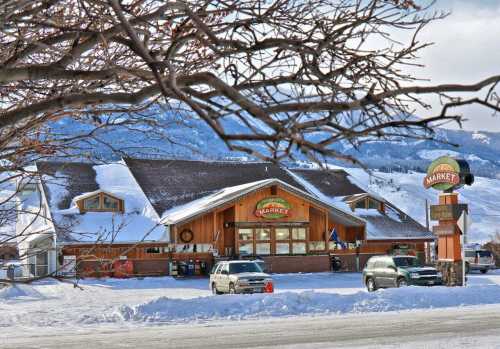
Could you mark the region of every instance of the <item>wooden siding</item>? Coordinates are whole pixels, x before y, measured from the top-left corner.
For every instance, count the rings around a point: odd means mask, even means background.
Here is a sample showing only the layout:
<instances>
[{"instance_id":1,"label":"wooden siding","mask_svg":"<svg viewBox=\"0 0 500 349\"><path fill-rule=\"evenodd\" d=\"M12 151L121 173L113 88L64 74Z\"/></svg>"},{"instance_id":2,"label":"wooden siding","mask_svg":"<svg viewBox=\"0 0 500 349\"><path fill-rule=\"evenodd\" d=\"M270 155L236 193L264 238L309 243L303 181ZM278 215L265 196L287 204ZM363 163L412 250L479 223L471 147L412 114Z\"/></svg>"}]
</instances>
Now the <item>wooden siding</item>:
<instances>
[{"instance_id":1,"label":"wooden siding","mask_svg":"<svg viewBox=\"0 0 500 349\"><path fill-rule=\"evenodd\" d=\"M191 230L193 233L193 240L189 243L198 244L210 244L214 242L215 231L214 228L214 213L210 212L196 219L185 224L179 225L177 229L177 235L178 235L184 230L187 229ZM180 244L182 243L179 237L180 236L176 236L175 241Z\"/></svg>"},{"instance_id":2,"label":"wooden siding","mask_svg":"<svg viewBox=\"0 0 500 349\"><path fill-rule=\"evenodd\" d=\"M219 251L221 255L225 255L228 248L232 249L232 253L236 252L235 230L234 223L257 224L305 223L309 228L309 241L324 241L326 236L325 232L328 228L327 215L327 211L323 207L318 207L306 200L296 195L287 192L278 187L276 188L269 187L249 194L237 201L231 206L218 209L197 218L187 223L176 226L171 230L174 237L173 241L181 243L178 235L185 229L192 230L194 237L190 243L195 244L214 244ZM254 214L257 203L261 200L272 196L273 189L277 195L273 195L282 198L288 201L291 205L291 211L289 216L281 219L266 219L262 217L258 217ZM339 225L339 230L345 231L344 227ZM217 241L214 240L218 237Z\"/></svg>"},{"instance_id":3,"label":"wooden siding","mask_svg":"<svg viewBox=\"0 0 500 349\"><path fill-rule=\"evenodd\" d=\"M329 236L325 232L327 228L326 224L326 216L325 212L319 210L311 206L309 212L310 219L309 230L309 237L310 241L323 241Z\"/></svg>"},{"instance_id":4,"label":"wooden siding","mask_svg":"<svg viewBox=\"0 0 500 349\"><path fill-rule=\"evenodd\" d=\"M248 195L243 198L236 203L235 218L235 222L275 222L278 220L267 220L262 217L256 217L254 213L258 202L269 197L279 197L284 199L289 202L291 206L290 215L279 220L281 222L309 222L309 202L295 195L289 193L277 187L277 195L272 195L271 191L271 187L254 192Z\"/></svg>"}]
</instances>

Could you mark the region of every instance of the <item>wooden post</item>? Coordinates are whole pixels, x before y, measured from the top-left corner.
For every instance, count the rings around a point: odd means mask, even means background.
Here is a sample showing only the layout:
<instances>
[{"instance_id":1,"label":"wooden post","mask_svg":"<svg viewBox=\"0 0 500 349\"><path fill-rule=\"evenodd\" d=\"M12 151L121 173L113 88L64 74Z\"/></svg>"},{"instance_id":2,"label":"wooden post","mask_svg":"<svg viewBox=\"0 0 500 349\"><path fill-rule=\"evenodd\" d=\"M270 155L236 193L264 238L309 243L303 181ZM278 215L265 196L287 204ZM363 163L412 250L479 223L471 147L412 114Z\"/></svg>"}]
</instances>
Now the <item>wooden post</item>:
<instances>
[{"instance_id":1,"label":"wooden post","mask_svg":"<svg viewBox=\"0 0 500 349\"><path fill-rule=\"evenodd\" d=\"M325 250L327 252L329 252L330 248L329 250L329 213L327 210L325 213Z\"/></svg>"},{"instance_id":2,"label":"wooden post","mask_svg":"<svg viewBox=\"0 0 500 349\"><path fill-rule=\"evenodd\" d=\"M462 285L464 284L463 270L462 251L461 234L457 225L458 217L453 216L453 218L439 219L437 229L441 229L442 231L451 230L445 234L438 235L438 267L443 274L443 277L446 283L451 286ZM454 206L459 204L458 193L451 192L453 193L443 193L439 195L439 205Z\"/></svg>"}]
</instances>

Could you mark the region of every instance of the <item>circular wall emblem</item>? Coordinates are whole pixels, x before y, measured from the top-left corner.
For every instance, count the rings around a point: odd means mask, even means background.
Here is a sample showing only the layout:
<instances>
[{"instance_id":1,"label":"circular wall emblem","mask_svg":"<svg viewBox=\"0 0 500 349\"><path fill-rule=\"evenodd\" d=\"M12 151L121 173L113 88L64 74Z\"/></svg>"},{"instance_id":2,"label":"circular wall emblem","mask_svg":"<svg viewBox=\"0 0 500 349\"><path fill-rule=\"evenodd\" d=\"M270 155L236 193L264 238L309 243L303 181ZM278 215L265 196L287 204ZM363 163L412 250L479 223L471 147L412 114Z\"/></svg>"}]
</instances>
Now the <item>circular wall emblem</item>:
<instances>
[{"instance_id":1,"label":"circular wall emblem","mask_svg":"<svg viewBox=\"0 0 500 349\"><path fill-rule=\"evenodd\" d=\"M255 213L254 211L255 216L260 217L267 219L278 219L290 216L291 210L291 204L284 199L277 197L273 197L271 198L267 198L262 200L257 203Z\"/></svg>"},{"instance_id":2,"label":"circular wall emblem","mask_svg":"<svg viewBox=\"0 0 500 349\"><path fill-rule=\"evenodd\" d=\"M444 191L451 190L459 186L461 182L460 174L461 170L460 164L456 160L452 158L447 156L443 156L433 161L429 167L427 173L427 175L424 179L424 187L427 188L431 187L435 189Z\"/></svg>"},{"instance_id":3,"label":"circular wall emblem","mask_svg":"<svg viewBox=\"0 0 500 349\"><path fill-rule=\"evenodd\" d=\"M184 243L188 243L192 241L194 236L193 232L192 231L188 229L185 229L181 231L179 235L180 240Z\"/></svg>"}]
</instances>

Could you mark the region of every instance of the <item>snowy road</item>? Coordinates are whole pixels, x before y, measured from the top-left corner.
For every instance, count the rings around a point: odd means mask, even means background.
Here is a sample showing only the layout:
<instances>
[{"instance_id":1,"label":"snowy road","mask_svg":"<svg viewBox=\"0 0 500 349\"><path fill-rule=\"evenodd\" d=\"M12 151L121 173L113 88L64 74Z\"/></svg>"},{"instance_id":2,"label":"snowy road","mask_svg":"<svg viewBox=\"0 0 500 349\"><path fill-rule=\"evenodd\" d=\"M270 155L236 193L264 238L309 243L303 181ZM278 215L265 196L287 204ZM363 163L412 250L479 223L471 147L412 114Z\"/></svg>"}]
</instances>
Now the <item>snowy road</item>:
<instances>
[{"instance_id":1,"label":"snowy road","mask_svg":"<svg viewBox=\"0 0 500 349\"><path fill-rule=\"evenodd\" d=\"M378 347L411 348L461 348L473 343L482 348L500 348L500 270L486 274L470 274L468 288L426 287L413 287L385 290L369 293L363 287L360 274L328 273L274 275L276 294L211 296L205 279L191 279L177 280L170 277L120 280L116 279L89 279L81 282L82 289L74 288L72 284L53 280L45 280L0 290L0 348L159 348L230 348L273 347L308 348L354 347L369 348Z\"/></svg>"},{"instance_id":2,"label":"snowy road","mask_svg":"<svg viewBox=\"0 0 500 349\"><path fill-rule=\"evenodd\" d=\"M484 348L500 348L500 305L461 308L393 313L362 314L338 316L297 317L280 319L216 322L208 324L142 327L117 329L104 327L98 330L68 333L52 330L41 332L36 336L28 337L20 334L2 339L1 349L22 348L26 349L33 348L95 348L146 348L150 349L161 348L277 348L347 348L464 348L472 346Z\"/></svg>"}]
</instances>

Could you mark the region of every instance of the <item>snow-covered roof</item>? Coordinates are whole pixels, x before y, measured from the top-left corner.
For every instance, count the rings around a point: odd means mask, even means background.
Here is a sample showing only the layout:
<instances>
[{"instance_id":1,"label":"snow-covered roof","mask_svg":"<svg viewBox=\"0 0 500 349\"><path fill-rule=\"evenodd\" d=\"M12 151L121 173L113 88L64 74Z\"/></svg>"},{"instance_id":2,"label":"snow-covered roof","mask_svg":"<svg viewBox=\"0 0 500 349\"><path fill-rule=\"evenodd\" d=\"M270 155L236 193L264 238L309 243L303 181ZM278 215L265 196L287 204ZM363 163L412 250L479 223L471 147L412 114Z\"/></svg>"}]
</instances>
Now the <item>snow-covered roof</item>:
<instances>
[{"instance_id":1,"label":"snow-covered roof","mask_svg":"<svg viewBox=\"0 0 500 349\"><path fill-rule=\"evenodd\" d=\"M59 163L38 163L39 170L43 174L42 179L48 200L53 222L56 229L58 242L126 242L149 241L168 241L169 237L164 226L160 224L160 219L131 174L126 165L122 162L102 165ZM79 199L93 195L101 191L125 200L125 211L121 213L115 212L88 212L81 214L76 204Z\"/></svg>"},{"instance_id":2,"label":"snow-covered roof","mask_svg":"<svg viewBox=\"0 0 500 349\"><path fill-rule=\"evenodd\" d=\"M326 171L314 170L302 170L298 171L292 170L291 173L295 176L295 180L300 182L307 190L333 206L350 213L362 219L366 222L366 240L430 240L434 239L433 233L428 230L399 209L377 194L370 193L362 189L351 176L344 172L334 171L335 176L328 180L324 178L329 178ZM352 211L348 203L365 197L371 197L385 204L385 211L382 212L376 209L356 209ZM348 186L353 193L345 196L329 196L324 193L339 193L335 179L339 180L342 184L346 181L350 182ZM320 172L324 173L323 177Z\"/></svg>"},{"instance_id":3,"label":"snow-covered roof","mask_svg":"<svg viewBox=\"0 0 500 349\"><path fill-rule=\"evenodd\" d=\"M60 163L39 163L40 171L43 175L43 184L60 241L109 241L120 242L139 241L151 229L145 240L168 240L167 230L161 224L169 225L187 221L237 199L250 192L271 185L279 185L283 188L329 209L333 220L347 226L367 226L367 239L433 239L432 233L378 195L374 195L361 188L351 176L344 171L335 171L287 169L268 163L239 164L235 163L171 160L143 160L127 159L118 163L103 165ZM81 215L76 205L76 200L102 191L124 199L126 213L90 212ZM369 196L384 202L389 209L385 213L374 210L352 211L345 199Z\"/></svg>"},{"instance_id":4,"label":"snow-covered roof","mask_svg":"<svg viewBox=\"0 0 500 349\"><path fill-rule=\"evenodd\" d=\"M220 206L225 205L238 199L256 190L271 186L276 185L287 191L305 198L319 205L329 209L332 215L338 220L349 226L363 226L364 222L350 214L331 206L329 203L323 201L317 197L290 185L276 178L272 178L263 180L225 188L214 193L180 206L171 209L164 212L162 216L162 222L169 225L183 222L208 212Z\"/></svg>"}]
</instances>

